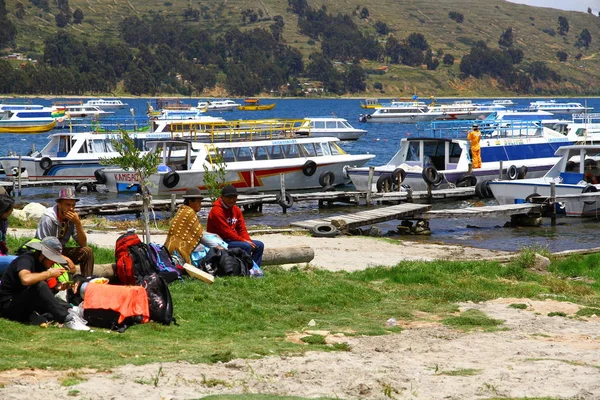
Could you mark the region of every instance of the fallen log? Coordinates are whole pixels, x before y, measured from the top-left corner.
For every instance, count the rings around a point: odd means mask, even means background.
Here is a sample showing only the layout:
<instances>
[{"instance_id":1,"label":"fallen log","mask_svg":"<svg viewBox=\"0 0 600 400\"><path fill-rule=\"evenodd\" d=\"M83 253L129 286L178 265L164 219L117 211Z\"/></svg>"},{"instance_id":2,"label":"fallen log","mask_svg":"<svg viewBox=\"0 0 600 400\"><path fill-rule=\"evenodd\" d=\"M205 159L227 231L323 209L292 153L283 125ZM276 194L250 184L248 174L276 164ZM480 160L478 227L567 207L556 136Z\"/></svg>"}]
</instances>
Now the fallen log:
<instances>
[{"instance_id":1,"label":"fallen log","mask_svg":"<svg viewBox=\"0 0 600 400\"><path fill-rule=\"evenodd\" d=\"M293 264L308 263L314 259L314 250L309 246L303 245L305 246L294 246L274 248L265 248L263 255L263 259L262 266L272 265ZM94 274L103 277L112 278L114 275L113 264L96 264L94 267Z\"/></svg>"}]
</instances>

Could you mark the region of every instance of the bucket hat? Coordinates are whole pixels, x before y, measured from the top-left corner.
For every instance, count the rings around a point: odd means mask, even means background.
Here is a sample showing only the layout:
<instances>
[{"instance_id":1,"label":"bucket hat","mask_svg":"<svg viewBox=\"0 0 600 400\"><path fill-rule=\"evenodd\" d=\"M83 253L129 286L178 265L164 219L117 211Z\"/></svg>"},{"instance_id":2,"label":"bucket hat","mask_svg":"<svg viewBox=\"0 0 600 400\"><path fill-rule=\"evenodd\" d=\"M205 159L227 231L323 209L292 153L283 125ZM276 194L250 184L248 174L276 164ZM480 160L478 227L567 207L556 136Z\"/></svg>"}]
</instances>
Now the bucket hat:
<instances>
[{"instance_id":1,"label":"bucket hat","mask_svg":"<svg viewBox=\"0 0 600 400\"><path fill-rule=\"evenodd\" d=\"M57 237L51 236L47 236L38 242L34 241L26 243L26 246L39 251L47 258L55 262L63 265L67 264L67 260L62 256L62 245Z\"/></svg>"},{"instance_id":2,"label":"bucket hat","mask_svg":"<svg viewBox=\"0 0 600 400\"><path fill-rule=\"evenodd\" d=\"M189 188L187 189L185 194L181 197L186 198L198 198L203 199L204 197L201 193L200 189L195 187L191 188Z\"/></svg>"},{"instance_id":3,"label":"bucket hat","mask_svg":"<svg viewBox=\"0 0 600 400\"><path fill-rule=\"evenodd\" d=\"M80 199L76 197L75 192L75 190L71 187L64 187L66 188L61 188L59 192L59 196L56 200L57 202L61 200L72 200L79 201Z\"/></svg>"}]
</instances>

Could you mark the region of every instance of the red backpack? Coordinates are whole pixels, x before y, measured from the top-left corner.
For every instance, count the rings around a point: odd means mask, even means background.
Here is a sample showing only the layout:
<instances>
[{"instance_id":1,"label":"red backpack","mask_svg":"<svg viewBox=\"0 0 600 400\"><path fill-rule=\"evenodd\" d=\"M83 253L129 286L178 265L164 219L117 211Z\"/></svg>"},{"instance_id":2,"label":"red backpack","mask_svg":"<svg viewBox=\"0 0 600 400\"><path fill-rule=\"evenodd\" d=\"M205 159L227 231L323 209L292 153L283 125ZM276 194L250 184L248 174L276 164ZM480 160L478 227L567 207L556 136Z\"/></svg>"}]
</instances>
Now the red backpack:
<instances>
[{"instance_id":1,"label":"red backpack","mask_svg":"<svg viewBox=\"0 0 600 400\"><path fill-rule=\"evenodd\" d=\"M147 246L141 241L135 232L128 232L117 239L115 247L116 273L120 282L125 285L136 285L139 279L154 272L158 272L156 267L152 264L149 258Z\"/></svg>"}]
</instances>

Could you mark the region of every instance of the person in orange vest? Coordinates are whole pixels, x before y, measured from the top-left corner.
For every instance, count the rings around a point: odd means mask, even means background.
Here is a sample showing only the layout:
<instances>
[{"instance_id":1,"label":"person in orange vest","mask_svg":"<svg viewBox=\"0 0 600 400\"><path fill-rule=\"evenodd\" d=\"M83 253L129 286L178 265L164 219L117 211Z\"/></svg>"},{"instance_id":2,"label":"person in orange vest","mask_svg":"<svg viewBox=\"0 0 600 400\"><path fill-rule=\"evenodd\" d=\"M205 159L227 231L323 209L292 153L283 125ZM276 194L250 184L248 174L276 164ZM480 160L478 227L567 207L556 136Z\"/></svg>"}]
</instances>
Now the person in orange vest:
<instances>
[{"instance_id":1,"label":"person in orange vest","mask_svg":"<svg viewBox=\"0 0 600 400\"><path fill-rule=\"evenodd\" d=\"M468 132L467 138L471 143L471 156L472 164L473 168L481 168L482 164L481 157L481 151L480 147L481 133L479 130L479 124L472 124L472 131Z\"/></svg>"}]
</instances>

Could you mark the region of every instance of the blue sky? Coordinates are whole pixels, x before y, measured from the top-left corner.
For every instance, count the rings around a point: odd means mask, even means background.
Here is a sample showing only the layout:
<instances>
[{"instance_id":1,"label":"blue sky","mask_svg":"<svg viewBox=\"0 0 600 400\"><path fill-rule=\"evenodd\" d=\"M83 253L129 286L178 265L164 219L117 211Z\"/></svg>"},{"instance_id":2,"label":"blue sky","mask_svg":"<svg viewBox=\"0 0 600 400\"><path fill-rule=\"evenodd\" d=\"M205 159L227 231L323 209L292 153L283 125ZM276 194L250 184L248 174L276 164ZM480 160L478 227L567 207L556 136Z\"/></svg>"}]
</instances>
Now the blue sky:
<instances>
[{"instance_id":1,"label":"blue sky","mask_svg":"<svg viewBox=\"0 0 600 400\"><path fill-rule=\"evenodd\" d=\"M506 0L515 3L529 5L533 6L555 8L565 10L587 12L588 7L590 7L595 15L600 11L600 0Z\"/></svg>"}]
</instances>

